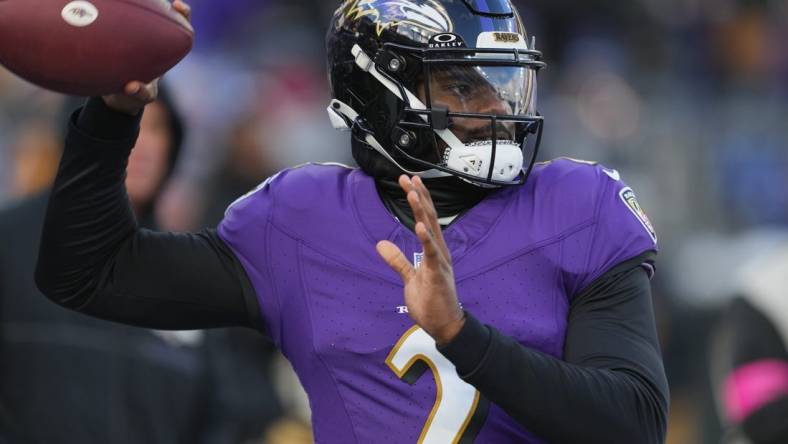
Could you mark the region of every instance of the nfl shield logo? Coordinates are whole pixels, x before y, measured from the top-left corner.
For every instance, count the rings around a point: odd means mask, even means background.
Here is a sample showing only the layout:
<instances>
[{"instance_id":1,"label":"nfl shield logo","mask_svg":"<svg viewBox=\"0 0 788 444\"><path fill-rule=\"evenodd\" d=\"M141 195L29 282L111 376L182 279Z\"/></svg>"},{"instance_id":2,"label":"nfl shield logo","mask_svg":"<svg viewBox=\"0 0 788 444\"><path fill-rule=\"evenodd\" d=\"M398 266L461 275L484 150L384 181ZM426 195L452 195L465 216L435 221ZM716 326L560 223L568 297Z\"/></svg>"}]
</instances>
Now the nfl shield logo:
<instances>
[{"instance_id":1,"label":"nfl shield logo","mask_svg":"<svg viewBox=\"0 0 788 444\"><path fill-rule=\"evenodd\" d=\"M424 255L423 251L419 253L414 253L413 260L414 268L418 269L420 267L423 260Z\"/></svg>"}]
</instances>

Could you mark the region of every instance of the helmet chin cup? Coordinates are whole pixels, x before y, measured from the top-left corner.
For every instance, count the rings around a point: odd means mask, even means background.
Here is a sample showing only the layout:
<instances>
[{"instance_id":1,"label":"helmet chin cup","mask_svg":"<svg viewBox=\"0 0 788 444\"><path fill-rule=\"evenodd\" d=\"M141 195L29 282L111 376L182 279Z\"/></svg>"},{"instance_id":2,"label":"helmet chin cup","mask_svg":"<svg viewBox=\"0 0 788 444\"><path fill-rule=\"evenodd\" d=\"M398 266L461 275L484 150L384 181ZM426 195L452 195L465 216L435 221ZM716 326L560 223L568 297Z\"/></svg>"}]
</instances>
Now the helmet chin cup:
<instances>
[{"instance_id":1,"label":"helmet chin cup","mask_svg":"<svg viewBox=\"0 0 788 444\"><path fill-rule=\"evenodd\" d=\"M521 147L510 141L501 140L496 143L494 148L492 140L456 146L449 146L444 153L444 163L447 168L463 174L475 177L483 181L512 182L521 174L524 161Z\"/></svg>"}]
</instances>

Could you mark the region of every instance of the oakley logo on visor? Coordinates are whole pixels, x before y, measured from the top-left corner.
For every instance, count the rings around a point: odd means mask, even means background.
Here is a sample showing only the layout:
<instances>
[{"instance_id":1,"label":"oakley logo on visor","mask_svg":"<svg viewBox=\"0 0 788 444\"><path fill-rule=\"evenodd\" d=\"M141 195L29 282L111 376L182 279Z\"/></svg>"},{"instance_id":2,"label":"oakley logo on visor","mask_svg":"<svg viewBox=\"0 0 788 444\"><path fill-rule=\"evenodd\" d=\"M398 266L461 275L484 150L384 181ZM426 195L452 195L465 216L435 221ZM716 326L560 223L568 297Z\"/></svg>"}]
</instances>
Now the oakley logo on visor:
<instances>
[{"instance_id":1,"label":"oakley logo on visor","mask_svg":"<svg viewBox=\"0 0 788 444\"><path fill-rule=\"evenodd\" d=\"M441 34L437 34L431 37L429 43L429 48L455 48L466 47L466 45L462 38L458 35L450 33L443 33Z\"/></svg>"}]
</instances>

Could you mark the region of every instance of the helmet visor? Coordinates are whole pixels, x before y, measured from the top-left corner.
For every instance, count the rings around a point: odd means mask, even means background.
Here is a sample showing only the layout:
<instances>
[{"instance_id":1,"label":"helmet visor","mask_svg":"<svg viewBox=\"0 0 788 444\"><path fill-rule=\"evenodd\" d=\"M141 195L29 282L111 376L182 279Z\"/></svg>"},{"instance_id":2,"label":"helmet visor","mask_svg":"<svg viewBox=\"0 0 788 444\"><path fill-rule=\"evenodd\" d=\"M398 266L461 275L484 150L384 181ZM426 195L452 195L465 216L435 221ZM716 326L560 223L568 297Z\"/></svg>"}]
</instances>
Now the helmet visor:
<instances>
[{"instance_id":1,"label":"helmet visor","mask_svg":"<svg viewBox=\"0 0 788 444\"><path fill-rule=\"evenodd\" d=\"M523 126L530 123L522 119L535 116L536 100L536 72L528 67L514 66L454 65L434 65L428 70L427 81L419 90L419 94L429 109L441 108L448 110L449 128L464 143L494 139L515 141ZM491 125L492 117L495 117L496 125Z\"/></svg>"},{"instance_id":2,"label":"helmet visor","mask_svg":"<svg viewBox=\"0 0 788 444\"><path fill-rule=\"evenodd\" d=\"M429 70L428 81L425 87L425 97L428 107L447 107L450 112L488 114L499 116L534 116L536 96L535 71L529 68L512 66L438 65Z\"/></svg>"}]
</instances>

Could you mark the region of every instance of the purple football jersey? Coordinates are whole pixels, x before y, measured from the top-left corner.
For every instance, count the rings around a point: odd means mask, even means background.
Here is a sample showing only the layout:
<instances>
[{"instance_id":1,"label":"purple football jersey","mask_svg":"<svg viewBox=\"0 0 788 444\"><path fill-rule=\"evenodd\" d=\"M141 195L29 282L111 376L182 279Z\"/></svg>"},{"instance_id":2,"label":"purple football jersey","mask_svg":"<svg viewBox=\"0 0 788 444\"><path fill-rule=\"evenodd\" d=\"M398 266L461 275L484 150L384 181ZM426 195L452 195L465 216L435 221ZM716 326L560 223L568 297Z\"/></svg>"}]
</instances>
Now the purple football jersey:
<instances>
[{"instance_id":1,"label":"purple football jersey","mask_svg":"<svg viewBox=\"0 0 788 444\"><path fill-rule=\"evenodd\" d=\"M309 165L281 172L231 206L218 232L241 261L256 291L268 333L292 364L310 399L315 439L319 443L530 443L542 442L458 377L452 364L437 351L433 340L407 316L401 280L376 253L375 244L381 240L390 240L417 263L422 249L416 236L385 209L372 179L360 170L333 165ZM452 255L459 299L464 309L528 347L562 358L570 300L613 266L657 247L653 229L631 190L619 179L617 172L586 162L563 159L537 165L526 185L499 190L474 207L443 232Z\"/></svg>"}]
</instances>

